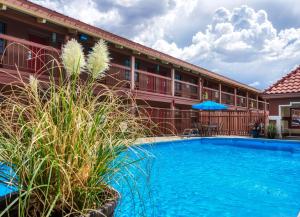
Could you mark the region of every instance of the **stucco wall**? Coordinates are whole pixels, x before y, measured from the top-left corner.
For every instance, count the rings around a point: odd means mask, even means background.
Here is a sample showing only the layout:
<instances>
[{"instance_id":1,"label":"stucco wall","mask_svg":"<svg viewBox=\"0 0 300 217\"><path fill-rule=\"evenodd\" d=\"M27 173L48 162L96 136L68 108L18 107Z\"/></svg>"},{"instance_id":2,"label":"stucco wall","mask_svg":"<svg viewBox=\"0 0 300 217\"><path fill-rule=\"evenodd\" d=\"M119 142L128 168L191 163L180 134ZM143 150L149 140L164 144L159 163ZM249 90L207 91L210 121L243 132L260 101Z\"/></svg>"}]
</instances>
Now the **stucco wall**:
<instances>
[{"instance_id":1,"label":"stucco wall","mask_svg":"<svg viewBox=\"0 0 300 217\"><path fill-rule=\"evenodd\" d=\"M292 102L300 102L300 94L299 97L295 98L288 98L272 99L268 100L269 104L269 112L270 116L276 116L280 115L279 112L279 105L289 105L291 101Z\"/></svg>"}]
</instances>

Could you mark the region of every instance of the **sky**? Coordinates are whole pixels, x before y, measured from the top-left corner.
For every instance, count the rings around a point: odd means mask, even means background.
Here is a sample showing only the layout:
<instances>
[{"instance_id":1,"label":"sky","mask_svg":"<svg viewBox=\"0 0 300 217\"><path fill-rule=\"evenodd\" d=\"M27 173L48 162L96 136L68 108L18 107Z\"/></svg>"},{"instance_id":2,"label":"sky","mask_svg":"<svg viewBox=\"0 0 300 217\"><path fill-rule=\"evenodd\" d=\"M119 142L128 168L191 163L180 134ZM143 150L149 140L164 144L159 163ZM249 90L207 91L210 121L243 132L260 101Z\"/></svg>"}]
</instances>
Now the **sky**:
<instances>
[{"instance_id":1,"label":"sky","mask_svg":"<svg viewBox=\"0 0 300 217\"><path fill-rule=\"evenodd\" d=\"M195 0L71 0L31 0L34 2L55 10L64 14L153 48L176 57L262 90L266 88L300 64L300 4L295 0Z\"/></svg>"}]
</instances>

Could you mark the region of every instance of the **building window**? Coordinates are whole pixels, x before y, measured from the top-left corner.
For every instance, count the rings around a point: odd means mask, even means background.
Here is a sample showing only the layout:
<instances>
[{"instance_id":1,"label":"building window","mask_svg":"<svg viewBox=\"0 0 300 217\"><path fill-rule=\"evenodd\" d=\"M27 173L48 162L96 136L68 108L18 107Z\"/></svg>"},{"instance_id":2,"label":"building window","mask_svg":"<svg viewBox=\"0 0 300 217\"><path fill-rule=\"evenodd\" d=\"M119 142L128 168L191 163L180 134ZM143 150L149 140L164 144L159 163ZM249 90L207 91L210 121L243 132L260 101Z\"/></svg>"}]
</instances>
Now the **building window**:
<instances>
[{"instance_id":1,"label":"building window","mask_svg":"<svg viewBox=\"0 0 300 217\"><path fill-rule=\"evenodd\" d=\"M128 70L126 70L125 73L125 80L131 81L130 80L130 73L132 73Z\"/></svg>"},{"instance_id":2,"label":"building window","mask_svg":"<svg viewBox=\"0 0 300 217\"><path fill-rule=\"evenodd\" d=\"M175 83L175 90L176 92L180 92L182 89L182 87L180 83Z\"/></svg>"},{"instance_id":3,"label":"building window","mask_svg":"<svg viewBox=\"0 0 300 217\"><path fill-rule=\"evenodd\" d=\"M131 77L130 79L131 75L130 77L131 71L129 70L125 70L125 80L126 80L130 81ZM127 67L131 67L131 65L130 60L126 59L124 63L125 66Z\"/></svg>"},{"instance_id":4,"label":"building window","mask_svg":"<svg viewBox=\"0 0 300 217\"><path fill-rule=\"evenodd\" d=\"M0 54L4 54L3 53L5 49L5 41L4 39L0 39ZM0 22L0 34L5 34L6 32L6 24L2 22Z\"/></svg>"},{"instance_id":5,"label":"building window","mask_svg":"<svg viewBox=\"0 0 300 217\"><path fill-rule=\"evenodd\" d=\"M182 78L180 74L175 74L175 80L182 80Z\"/></svg>"},{"instance_id":6,"label":"building window","mask_svg":"<svg viewBox=\"0 0 300 217\"><path fill-rule=\"evenodd\" d=\"M191 83L196 84L197 84L197 80L195 78L191 78L190 81Z\"/></svg>"},{"instance_id":7,"label":"building window","mask_svg":"<svg viewBox=\"0 0 300 217\"><path fill-rule=\"evenodd\" d=\"M290 111L290 127L293 128L300 128L300 108L291 108Z\"/></svg>"},{"instance_id":8,"label":"building window","mask_svg":"<svg viewBox=\"0 0 300 217\"><path fill-rule=\"evenodd\" d=\"M197 87L194 86L190 86L191 93L196 94L197 94Z\"/></svg>"},{"instance_id":9,"label":"building window","mask_svg":"<svg viewBox=\"0 0 300 217\"><path fill-rule=\"evenodd\" d=\"M135 72L135 77L134 75L135 79L135 82L139 82L139 73Z\"/></svg>"}]
</instances>

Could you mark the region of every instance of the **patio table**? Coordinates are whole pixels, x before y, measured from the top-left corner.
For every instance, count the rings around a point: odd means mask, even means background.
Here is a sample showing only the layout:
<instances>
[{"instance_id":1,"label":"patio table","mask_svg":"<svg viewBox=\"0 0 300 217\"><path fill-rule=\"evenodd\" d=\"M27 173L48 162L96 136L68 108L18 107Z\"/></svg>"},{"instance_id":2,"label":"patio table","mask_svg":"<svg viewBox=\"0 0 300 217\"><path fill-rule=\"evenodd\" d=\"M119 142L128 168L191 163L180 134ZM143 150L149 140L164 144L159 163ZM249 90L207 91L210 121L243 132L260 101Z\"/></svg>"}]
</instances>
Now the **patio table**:
<instances>
[{"instance_id":1,"label":"patio table","mask_svg":"<svg viewBox=\"0 0 300 217\"><path fill-rule=\"evenodd\" d=\"M202 125L202 133L203 131L205 135L213 135L213 133L217 132L218 128L218 125L216 124L209 124L207 125Z\"/></svg>"}]
</instances>

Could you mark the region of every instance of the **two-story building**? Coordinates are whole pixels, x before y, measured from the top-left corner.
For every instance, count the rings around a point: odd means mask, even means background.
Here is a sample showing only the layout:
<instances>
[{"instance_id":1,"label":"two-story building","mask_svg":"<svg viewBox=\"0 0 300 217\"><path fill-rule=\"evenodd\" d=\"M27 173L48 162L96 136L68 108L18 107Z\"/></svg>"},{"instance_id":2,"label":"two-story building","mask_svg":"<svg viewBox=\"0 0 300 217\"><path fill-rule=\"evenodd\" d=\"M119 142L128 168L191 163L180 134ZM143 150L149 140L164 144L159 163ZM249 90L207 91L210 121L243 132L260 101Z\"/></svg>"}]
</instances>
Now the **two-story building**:
<instances>
[{"instance_id":1,"label":"two-story building","mask_svg":"<svg viewBox=\"0 0 300 217\"><path fill-rule=\"evenodd\" d=\"M47 75L43 75L44 67L48 57L53 56L57 57L63 44L71 38L75 38L83 45L85 52L89 52L94 43L101 38L107 41L112 60L110 69L107 76L101 81L110 86L118 87L130 92L137 99L139 104L151 106L151 111L156 118L161 119L167 118L174 119L182 117L181 111L190 110L192 104L198 103L203 100L211 100L229 105L230 110L246 111L250 110L266 112L267 108L266 102L261 98L259 90L229 78L192 64L111 33L25 0L0 0L0 52L2 56L0 64L0 84L5 85L14 81L17 74L16 66L21 75L25 77L33 73L38 74L46 79ZM188 111L188 119L197 114ZM184 127L178 122L178 127Z\"/></svg>"}]
</instances>

